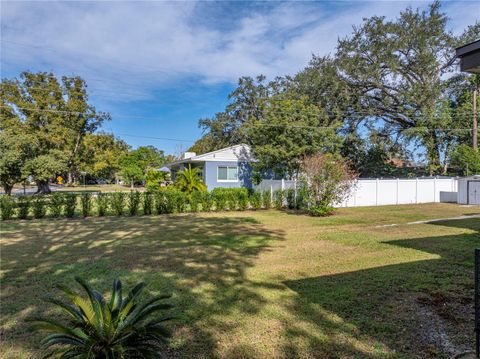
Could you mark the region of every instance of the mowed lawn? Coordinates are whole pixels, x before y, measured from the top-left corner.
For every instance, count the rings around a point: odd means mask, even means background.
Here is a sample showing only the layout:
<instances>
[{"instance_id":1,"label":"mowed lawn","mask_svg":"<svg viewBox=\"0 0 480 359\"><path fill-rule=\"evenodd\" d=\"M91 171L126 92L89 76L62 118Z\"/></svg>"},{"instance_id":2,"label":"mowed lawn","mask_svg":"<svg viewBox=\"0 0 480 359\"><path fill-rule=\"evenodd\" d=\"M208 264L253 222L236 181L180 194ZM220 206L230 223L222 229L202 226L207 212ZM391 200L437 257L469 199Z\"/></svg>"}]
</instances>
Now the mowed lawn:
<instances>
[{"instance_id":1,"label":"mowed lawn","mask_svg":"<svg viewBox=\"0 0 480 359\"><path fill-rule=\"evenodd\" d=\"M334 217L318 218L273 210L122 218L48 219L29 221L10 221L1 223L1 358L39 358L39 335L30 331L24 319L39 314L56 316L56 312L42 301L42 297L56 293L55 284L73 284L74 276L81 276L103 291L109 291L113 278L120 277L128 287L140 281L149 282L147 294L170 292L178 319L172 323L174 335L166 356L173 358L409 358L448 357L457 352L473 349L473 249L480 246L480 218L411 225L406 222L480 213L480 208L441 204L340 209Z\"/></svg>"}]
</instances>

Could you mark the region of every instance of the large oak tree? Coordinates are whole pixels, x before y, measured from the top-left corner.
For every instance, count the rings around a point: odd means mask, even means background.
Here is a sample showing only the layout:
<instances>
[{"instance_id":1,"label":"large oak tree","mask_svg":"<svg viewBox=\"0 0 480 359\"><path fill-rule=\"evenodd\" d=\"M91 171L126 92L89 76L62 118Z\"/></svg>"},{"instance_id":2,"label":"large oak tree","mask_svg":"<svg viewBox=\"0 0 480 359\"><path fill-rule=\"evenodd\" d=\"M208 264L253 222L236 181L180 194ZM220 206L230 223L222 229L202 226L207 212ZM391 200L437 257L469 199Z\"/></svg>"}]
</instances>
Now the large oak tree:
<instances>
[{"instance_id":1,"label":"large oak tree","mask_svg":"<svg viewBox=\"0 0 480 359\"><path fill-rule=\"evenodd\" d=\"M98 113L88 101L85 82L79 77L62 77L59 81L53 73L39 72L40 73L23 72L18 79L9 80L5 79L1 82L2 101L1 105L2 115L0 123L0 130L16 139L27 135L31 144L30 158L26 162L24 171L33 176L38 186L38 193L49 193L49 179L61 173L67 173L70 183L78 170L82 142L86 134L94 132L105 120L109 119L109 115L104 113Z\"/></svg>"}]
</instances>

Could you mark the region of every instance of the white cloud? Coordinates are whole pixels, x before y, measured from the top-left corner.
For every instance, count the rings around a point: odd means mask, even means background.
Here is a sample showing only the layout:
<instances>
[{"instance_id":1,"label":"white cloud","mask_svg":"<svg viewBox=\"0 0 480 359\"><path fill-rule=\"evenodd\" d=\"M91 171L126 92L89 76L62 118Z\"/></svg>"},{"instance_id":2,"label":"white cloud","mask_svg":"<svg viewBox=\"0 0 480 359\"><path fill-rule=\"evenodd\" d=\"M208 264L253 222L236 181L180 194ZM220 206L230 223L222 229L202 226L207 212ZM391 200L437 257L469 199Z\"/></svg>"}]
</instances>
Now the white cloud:
<instances>
[{"instance_id":1,"label":"white cloud","mask_svg":"<svg viewBox=\"0 0 480 359\"><path fill-rule=\"evenodd\" d=\"M232 82L241 76L263 74L271 77L296 72L306 64L312 53L323 54L334 51L337 39L351 32L352 25L361 23L363 17L375 15L395 16L410 3L399 2L273 3L261 8L252 7L252 12L242 12L241 19L234 19L235 14L210 14L202 9L203 3L126 2L12 2L3 1L1 5L2 45L2 67L9 71L31 69L80 74L101 94L107 97L116 92L116 98L138 98L149 96L149 90L171 84L182 79L195 78L207 83ZM454 32L478 18L478 2L459 3L449 2L443 8L452 18L451 25ZM217 26L226 22L217 16L232 16L231 27ZM428 2L412 3L412 6L426 7ZM203 21L197 21L199 16L207 16Z\"/></svg>"}]
</instances>

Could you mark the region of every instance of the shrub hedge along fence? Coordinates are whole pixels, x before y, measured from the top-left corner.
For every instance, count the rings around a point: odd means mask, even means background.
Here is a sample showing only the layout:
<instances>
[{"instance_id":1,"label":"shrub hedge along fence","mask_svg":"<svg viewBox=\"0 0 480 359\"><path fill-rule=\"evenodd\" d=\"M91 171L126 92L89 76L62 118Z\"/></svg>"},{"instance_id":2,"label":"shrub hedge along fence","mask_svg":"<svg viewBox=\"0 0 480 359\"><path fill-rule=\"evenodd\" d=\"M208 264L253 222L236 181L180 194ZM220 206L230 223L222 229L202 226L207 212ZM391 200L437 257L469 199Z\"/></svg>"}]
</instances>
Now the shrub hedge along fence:
<instances>
[{"instance_id":1,"label":"shrub hedge along fence","mask_svg":"<svg viewBox=\"0 0 480 359\"><path fill-rule=\"evenodd\" d=\"M65 193L57 192L51 195L13 197L4 195L0 196L1 220L41 218L45 217L54 218L66 218L96 216L117 216L156 215L178 213L220 211L237 211L267 209L274 207L279 209L287 207L293 209L300 209L297 204L302 202L299 196L286 191L264 192L254 192L245 188L217 188L209 192L194 192L190 195L173 188L168 188L155 191L140 192L136 191L126 192L99 193L95 195L91 193Z\"/></svg>"}]
</instances>

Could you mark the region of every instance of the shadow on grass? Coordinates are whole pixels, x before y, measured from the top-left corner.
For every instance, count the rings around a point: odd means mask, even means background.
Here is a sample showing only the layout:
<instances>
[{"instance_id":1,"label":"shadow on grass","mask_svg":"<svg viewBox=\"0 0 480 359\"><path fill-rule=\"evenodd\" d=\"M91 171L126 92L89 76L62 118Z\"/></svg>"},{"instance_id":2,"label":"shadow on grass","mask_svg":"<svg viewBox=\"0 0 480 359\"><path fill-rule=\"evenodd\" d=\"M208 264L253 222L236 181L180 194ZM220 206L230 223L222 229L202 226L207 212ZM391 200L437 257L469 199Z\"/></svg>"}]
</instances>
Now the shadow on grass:
<instances>
[{"instance_id":1,"label":"shadow on grass","mask_svg":"<svg viewBox=\"0 0 480 359\"><path fill-rule=\"evenodd\" d=\"M473 348L473 249L480 246L480 219L468 219L435 223L435 225L452 226L469 230L465 234L389 241L387 244L434 254L436 259L416 261L351 272L283 282L299 295L295 304L290 310L297 312L300 317L327 333L328 338L337 338L323 343L306 331L292 326L284 329L290 338L309 338L310 353L325 353L325 357L352 357L379 358L383 356L371 350L362 349L362 342L371 348L387 347L394 357L423 358L434 356L447 357ZM295 347L287 344L285 351L290 350L295 358Z\"/></svg>"},{"instance_id":2,"label":"shadow on grass","mask_svg":"<svg viewBox=\"0 0 480 359\"><path fill-rule=\"evenodd\" d=\"M51 309L45 307L40 297L54 292L55 284L72 284L74 276L81 276L102 291L109 291L113 278L120 277L128 287L140 281L149 282L148 291L152 294L162 292L172 292L177 314L181 317L177 324L172 356L197 357L214 357L217 343L213 339L214 330L225 331L236 324L215 319L234 310L247 313L255 313L263 304L264 300L257 294L258 286L268 288L273 284L252 282L246 279L245 271L260 253L268 250L271 241L282 240L284 235L281 231L269 231L251 217L200 217L192 215L158 217L112 218L78 220L34 221L13 222L3 225L2 262L3 277L1 299L2 340L4 344L36 350L39 336L30 334L23 318L32 315L49 315ZM212 331L202 329L211 325ZM203 321L202 327L197 326L198 321Z\"/></svg>"}]
</instances>

